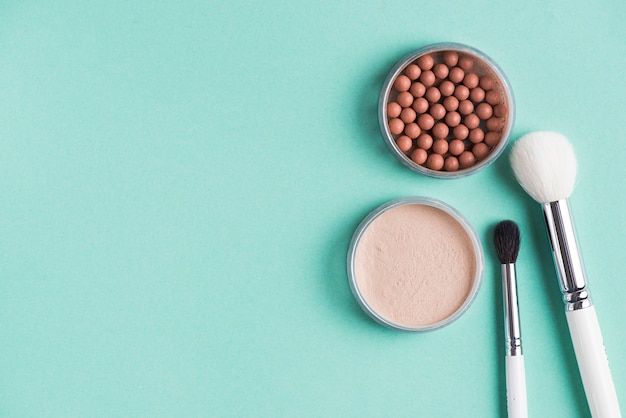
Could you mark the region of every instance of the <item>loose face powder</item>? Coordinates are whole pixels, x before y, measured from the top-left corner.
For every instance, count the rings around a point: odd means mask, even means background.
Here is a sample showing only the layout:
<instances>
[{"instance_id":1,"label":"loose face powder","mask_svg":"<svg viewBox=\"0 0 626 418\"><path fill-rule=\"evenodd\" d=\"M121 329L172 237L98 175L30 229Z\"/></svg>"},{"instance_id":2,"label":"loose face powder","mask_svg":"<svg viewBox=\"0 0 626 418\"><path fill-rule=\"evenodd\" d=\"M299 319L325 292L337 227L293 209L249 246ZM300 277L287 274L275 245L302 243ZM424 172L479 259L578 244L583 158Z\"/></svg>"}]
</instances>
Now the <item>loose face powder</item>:
<instances>
[{"instance_id":1,"label":"loose face powder","mask_svg":"<svg viewBox=\"0 0 626 418\"><path fill-rule=\"evenodd\" d=\"M478 290L482 273L482 252L479 241L471 227L463 217L447 205L435 200L423 198L408 198L390 202L378 208L363 221L353 237L348 257L348 270L352 291L364 310L379 322L391 327L411 331L422 331L440 327L456 319L470 304Z\"/></svg>"}]
</instances>

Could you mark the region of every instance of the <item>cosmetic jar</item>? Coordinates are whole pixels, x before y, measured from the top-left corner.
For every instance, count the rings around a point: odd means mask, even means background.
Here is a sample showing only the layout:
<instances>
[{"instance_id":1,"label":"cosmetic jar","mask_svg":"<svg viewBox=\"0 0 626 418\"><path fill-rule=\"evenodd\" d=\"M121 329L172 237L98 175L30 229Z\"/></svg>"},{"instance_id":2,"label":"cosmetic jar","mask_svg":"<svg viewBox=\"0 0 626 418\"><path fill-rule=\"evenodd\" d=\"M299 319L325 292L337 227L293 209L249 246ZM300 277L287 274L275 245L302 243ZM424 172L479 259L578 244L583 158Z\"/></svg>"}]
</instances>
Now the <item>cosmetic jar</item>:
<instances>
[{"instance_id":1,"label":"cosmetic jar","mask_svg":"<svg viewBox=\"0 0 626 418\"><path fill-rule=\"evenodd\" d=\"M477 49L458 43L439 43L424 47L404 57L392 68L385 81L379 97L378 117L382 135L391 152L409 169L428 176L440 178L457 178L472 174L490 165L502 152L506 146L514 124L515 108L513 93L506 75L493 60Z\"/></svg>"},{"instance_id":2,"label":"cosmetic jar","mask_svg":"<svg viewBox=\"0 0 626 418\"><path fill-rule=\"evenodd\" d=\"M388 202L375 209L359 224L350 242L347 258L348 279L352 293L363 310L377 322L391 328L406 331L428 331L450 324L469 308L477 293L482 280L484 260L481 244L472 226L459 212L441 201L424 197L407 197Z\"/></svg>"}]
</instances>

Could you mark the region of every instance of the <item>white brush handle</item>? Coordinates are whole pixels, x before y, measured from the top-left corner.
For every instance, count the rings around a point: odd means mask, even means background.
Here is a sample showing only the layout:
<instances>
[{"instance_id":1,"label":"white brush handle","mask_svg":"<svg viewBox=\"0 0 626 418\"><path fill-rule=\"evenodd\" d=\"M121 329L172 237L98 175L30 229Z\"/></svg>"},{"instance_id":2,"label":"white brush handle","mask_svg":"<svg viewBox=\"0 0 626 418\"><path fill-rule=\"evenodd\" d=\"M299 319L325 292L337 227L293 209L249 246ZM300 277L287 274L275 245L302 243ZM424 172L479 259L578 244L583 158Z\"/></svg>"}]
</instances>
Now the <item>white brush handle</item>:
<instances>
[{"instance_id":1,"label":"white brush handle","mask_svg":"<svg viewBox=\"0 0 626 418\"><path fill-rule=\"evenodd\" d=\"M523 355L505 357L507 400L507 409L509 418L528 418L526 384L524 361Z\"/></svg>"},{"instance_id":2,"label":"white brush handle","mask_svg":"<svg viewBox=\"0 0 626 418\"><path fill-rule=\"evenodd\" d=\"M583 384L591 414L593 418L621 418L620 409L605 350L601 333L594 306L593 305L586 308L572 311L566 311L566 316Z\"/></svg>"}]
</instances>

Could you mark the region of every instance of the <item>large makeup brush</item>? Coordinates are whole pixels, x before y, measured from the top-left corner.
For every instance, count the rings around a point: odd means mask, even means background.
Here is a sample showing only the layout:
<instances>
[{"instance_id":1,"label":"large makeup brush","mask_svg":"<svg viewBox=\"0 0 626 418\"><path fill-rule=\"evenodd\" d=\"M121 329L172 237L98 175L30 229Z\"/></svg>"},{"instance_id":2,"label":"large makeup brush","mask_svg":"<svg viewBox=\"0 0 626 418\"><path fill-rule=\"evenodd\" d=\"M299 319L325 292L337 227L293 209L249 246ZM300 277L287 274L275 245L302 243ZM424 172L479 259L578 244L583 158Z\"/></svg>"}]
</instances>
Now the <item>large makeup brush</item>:
<instances>
[{"instance_id":1,"label":"large makeup brush","mask_svg":"<svg viewBox=\"0 0 626 418\"><path fill-rule=\"evenodd\" d=\"M507 404L508 418L528 418L524 359L522 349L520 321L519 316L515 265L520 247L520 233L517 224L507 219L497 224L494 233L494 242L501 265L502 275L503 301L505 321L506 353L505 360Z\"/></svg>"},{"instance_id":2,"label":"large makeup brush","mask_svg":"<svg viewBox=\"0 0 626 418\"><path fill-rule=\"evenodd\" d=\"M541 131L525 135L514 144L510 158L513 170L518 181L525 191L542 206L565 307L566 317L584 388L591 413L594 418L621 417L618 401L607 358L599 325L594 307L590 297L568 200L574 189L577 173L577 163L573 148L566 137L556 132Z\"/></svg>"}]
</instances>

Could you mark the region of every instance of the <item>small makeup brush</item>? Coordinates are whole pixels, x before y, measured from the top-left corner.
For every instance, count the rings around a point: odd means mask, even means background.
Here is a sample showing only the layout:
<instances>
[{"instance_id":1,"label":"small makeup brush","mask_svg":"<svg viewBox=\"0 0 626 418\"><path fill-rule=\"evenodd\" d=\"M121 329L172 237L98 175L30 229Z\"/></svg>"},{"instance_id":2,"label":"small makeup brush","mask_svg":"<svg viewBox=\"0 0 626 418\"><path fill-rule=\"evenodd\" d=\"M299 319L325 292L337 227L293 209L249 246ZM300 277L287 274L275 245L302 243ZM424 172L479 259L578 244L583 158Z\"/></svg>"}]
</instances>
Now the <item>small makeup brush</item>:
<instances>
[{"instance_id":1,"label":"small makeup brush","mask_svg":"<svg viewBox=\"0 0 626 418\"><path fill-rule=\"evenodd\" d=\"M568 199L574 189L577 173L577 163L573 148L566 137L556 132L541 131L525 135L514 144L510 159L515 176L524 190L542 206L565 307L567 321L579 369L591 414L595 418L621 417L617 396L611 374L595 309L590 298Z\"/></svg>"},{"instance_id":2,"label":"small makeup brush","mask_svg":"<svg viewBox=\"0 0 626 418\"><path fill-rule=\"evenodd\" d=\"M505 358L506 378L507 404L508 418L524 418L528 417L524 360L522 349L520 321L519 316L515 265L520 247L520 233L517 224L508 219L497 224L494 233L494 243L501 265L502 273L503 301L505 320L506 354Z\"/></svg>"}]
</instances>

